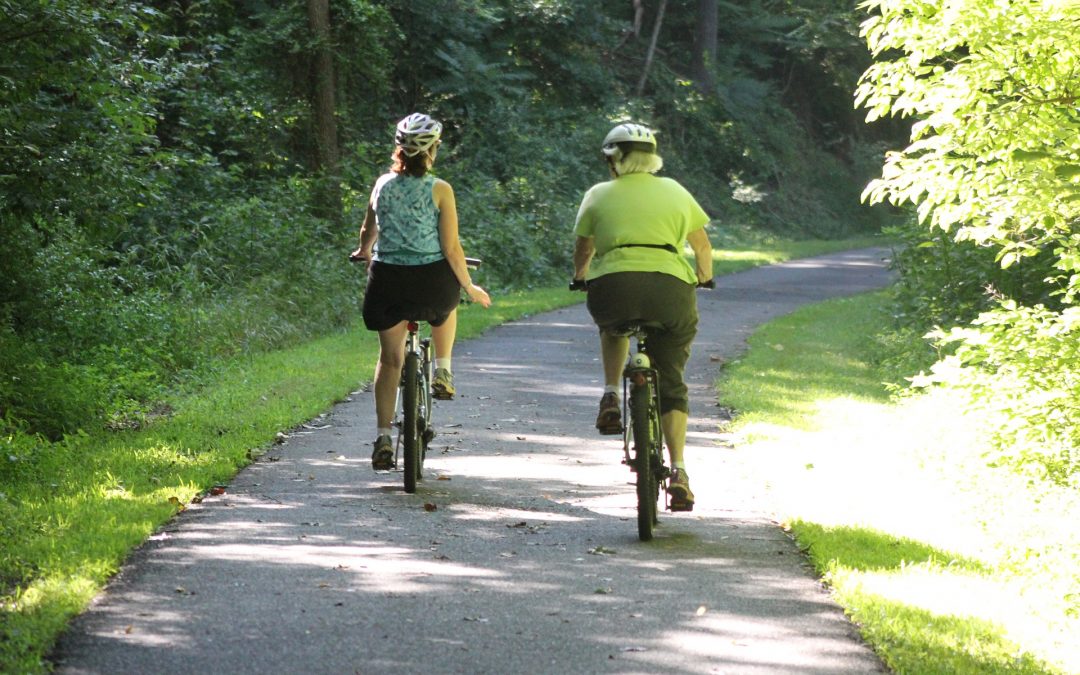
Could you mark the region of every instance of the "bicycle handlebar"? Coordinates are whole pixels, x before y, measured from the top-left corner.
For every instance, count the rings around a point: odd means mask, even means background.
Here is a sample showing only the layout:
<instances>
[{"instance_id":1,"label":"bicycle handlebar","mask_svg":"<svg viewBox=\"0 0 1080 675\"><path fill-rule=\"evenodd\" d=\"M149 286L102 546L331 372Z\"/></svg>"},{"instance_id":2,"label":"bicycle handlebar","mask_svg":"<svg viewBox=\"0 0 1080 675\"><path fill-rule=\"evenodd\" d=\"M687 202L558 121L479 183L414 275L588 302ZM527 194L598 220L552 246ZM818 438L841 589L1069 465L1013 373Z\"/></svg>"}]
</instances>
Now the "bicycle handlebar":
<instances>
[{"instance_id":1,"label":"bicycle handlebar","mask_svg":"<svg viewBox=\"0 0 1080 675\"><path fill-rule=\"evenodd\" d=\"M465 257L466 266L470 269L476 269L483 263L481 258ZM349 262L357 262L365 259L364 258L350 254L349 257Z\"/></svg>"},{"instance_id":2,"label":"bicycle handlebar","mask_svg":"<svg viewBox=\"0 0 1080 675\"><path fill-rule=\"evenodd\" d=\"M573 279L569 284L568 289L571 291L587 291L587 281L582 279ZM713 278L697 284L695 288L708 289L715 289L715 282Z\"/></svg>"}]
</instances>

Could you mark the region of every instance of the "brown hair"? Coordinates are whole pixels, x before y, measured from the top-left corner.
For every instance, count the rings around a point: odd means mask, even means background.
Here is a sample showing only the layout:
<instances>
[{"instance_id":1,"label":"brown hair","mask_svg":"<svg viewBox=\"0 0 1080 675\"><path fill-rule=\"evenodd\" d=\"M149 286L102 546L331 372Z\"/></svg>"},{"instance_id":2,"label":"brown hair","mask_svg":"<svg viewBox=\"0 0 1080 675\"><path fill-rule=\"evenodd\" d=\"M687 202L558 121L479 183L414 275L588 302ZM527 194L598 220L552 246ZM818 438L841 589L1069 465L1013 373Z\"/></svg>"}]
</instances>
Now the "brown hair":
<instances>
[{"instance_id":1,"label":"brown hair","mask_svg":"<svg viewBox=\"0 0 1080 675\"><path fill-rule=\"evenodd\" d=\"M393 162L390 169L393 173L403 174L416 177L421 177L425 175L431 166L430 156L428 152L421 152L411 156L407 155L401 146L397 146L392 155Z\"/></svg>"}]
</instances>

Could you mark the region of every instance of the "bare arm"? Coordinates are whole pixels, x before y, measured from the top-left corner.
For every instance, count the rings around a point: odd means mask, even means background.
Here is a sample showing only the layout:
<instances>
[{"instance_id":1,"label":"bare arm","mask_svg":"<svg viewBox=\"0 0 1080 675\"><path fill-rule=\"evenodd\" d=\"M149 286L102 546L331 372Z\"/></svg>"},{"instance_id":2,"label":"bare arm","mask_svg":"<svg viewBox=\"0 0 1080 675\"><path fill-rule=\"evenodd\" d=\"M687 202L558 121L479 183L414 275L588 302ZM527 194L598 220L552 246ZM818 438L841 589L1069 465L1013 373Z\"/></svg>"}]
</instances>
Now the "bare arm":
<instances>
[{"instance_id":1,"label":"bare arm","mask_svg":"<svg viewBox=\"0 0 1080 675\"><path fill-rule=\"evenodd\" d=\"M438 226L441 249L453 272L456 279L472 301L477 302L486 307L490 306L491 300L487 292L473 283L471 279L459 237L456 201L452 187L445 181L437 180L433 188L433 199L440 213Z\"/></svg>"},{"instance_id":2,"label":"bare arm","mask_svg":"<svg viewBox=\"0 0 1080 675\"><path fill-rule=\"evenodd\" d=\"M699 284L713 279L713 264L711 243L704 228L692 232L687 236L687 240L691 247L694 253L696 266L696 273Z\"/></svg>"},{"instance_id":3,"label":"bare arm","mask_svg":"<svg viewBox=\"0 0 1080 675\"><path fill-rule=\"evenodd\" d=\"M573 255L574 272L573 279L577 280L581 280L585 278L588 271L590 262L595 252L594 239L591 237L578 236L576 240Z\"/></svg>"},{"instance_id":4,"label":"bare arm","mask_svg":"<svg viewBox=\"0 0 1080 675\"><path fill-rule=\"evenodd\" d=\"M367 207L364 220L360 231L358 248L349 255L351 260L363 260L370 261L373 253L373 248L378 236L378 230L376 222L376 216L370 201L369 200Z\"/></svg>"}]
</instances>

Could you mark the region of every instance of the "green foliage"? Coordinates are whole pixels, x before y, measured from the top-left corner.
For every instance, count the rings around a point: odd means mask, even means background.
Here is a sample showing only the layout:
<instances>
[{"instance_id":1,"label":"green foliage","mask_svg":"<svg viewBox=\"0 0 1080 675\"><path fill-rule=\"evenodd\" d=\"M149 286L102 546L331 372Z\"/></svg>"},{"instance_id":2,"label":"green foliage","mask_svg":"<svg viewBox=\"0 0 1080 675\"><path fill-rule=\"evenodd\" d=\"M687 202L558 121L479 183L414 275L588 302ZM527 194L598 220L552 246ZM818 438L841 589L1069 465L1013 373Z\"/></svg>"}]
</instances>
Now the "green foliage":
<instances>
[{"instance_id":1,"label":"green foliage","mask_svg":"<svg viewBox=\"0 0 1080 675\"><path fill-rule=\"evenodd\" d=\"M357 313L362 274L345 262L370 186L388 164L394 120L421 108L445 121L445 143L436 171L455 186L466 249L486 259L484 282L498 290L529 287L562 279L569 268L570 232L580 194L608 176L595 148L613 121L634 117L659 127L669 174L686 183L724 226L821 235L857 230L866 220L856 209L854 166L844 152L822 151L816 112L847 98L838 68L819 75L812 105L785 98L780 83L792 81L783 69L798 62L813 72L830 50L850 47L850 9L797 2L729 6L721 91L704 93L685 80L685 49L661 49L644 98L632 96L647 38L627 35L629 3L553 0L539 3L522 0L334 0L331 5L338 127L349 226L344 230L317 212L312 100L314 40L303 3L168 2L102 3L85 0L21 3L0 0L0 245L7 251L0 286L0 414L53 440L81 429L137 426L159 414L170 391L200 380L218 359L288 345L344 325ZM672 6L661 41L678 46L694 12Z\"/></svg>"},{"instance_id":2,"label":"green foliage","mask_svg":"<svg viewBox=\"0 0 1080 675\"><path fill-rule=\"evenodd\" d=\"M946 6L897 0L871 0L862 5L871 13L861 30L877 60L864 74L856 96L871 120L888 114L914 118L909 147L888 156L881 178L871 183L863 195L871 202L914 205L919 220L930 232L908 234L909 248L901 257L900 310L922 325L937 323L952 331L937 331L938 346L950 355L935 368L936 380L971 389L976 398L1001 413L996 454L1000 463L1021 466L1038 465L1057 480L1069 482L1076 473L1074 411L1066 399L1076 394L1064 355L1077 351L1072 316L1080 285L1080 176L1080 118L1075 73L1080 64L1080 48L1074 38L1080 28L1080 6L1073 2L1013 3L967 0Z\"/></svg>"},{"instance_id":3,"label":"green foliage","mask_svg":"<svg viewBox=\"0 0 1080 675\"><path fill-rule=\"evenodd\" d=\"M1007 300L997 309L983 313L971 325L933 333L936 341L955 352L934 365L930 376L917 378L917 385L934 383L960 387L971 394L975 407L983 411L987 419L1004 420L993 432L993 446L988 455L992 464L1007 466L1058 484L1080 489L1080 382L1076 375L1075 365L1080 359L1080 307L1070 307L1060 312L1053 312L1040 305L1025 307Z\"/></svg>"}]
</instances>

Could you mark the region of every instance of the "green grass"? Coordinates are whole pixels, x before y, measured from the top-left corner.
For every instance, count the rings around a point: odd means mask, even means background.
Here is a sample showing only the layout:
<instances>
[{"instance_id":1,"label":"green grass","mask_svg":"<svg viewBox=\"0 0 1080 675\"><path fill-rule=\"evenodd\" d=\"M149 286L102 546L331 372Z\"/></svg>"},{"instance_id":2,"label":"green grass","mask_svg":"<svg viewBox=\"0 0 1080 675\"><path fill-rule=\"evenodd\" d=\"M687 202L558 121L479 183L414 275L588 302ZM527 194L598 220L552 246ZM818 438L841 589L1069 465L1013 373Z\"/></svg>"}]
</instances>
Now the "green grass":
<instances>
[{"instance_id":1,"label":"green grass","mask_svg":"<svg viewBox=\"0 0 1080 675\"><path fill-rule=\"evenodd\" d=\"M900 673L1080 673L1078 603L1080 587L1080 495L987 467L982 456L985 445L978 416L960 414L964 403L945 391L890 400L873 365L877 346L872 336L885 321L883 294L871 294L812 306L765 326L752 337L747 355L730 366L719 384L722 402L736 409L734 461L759 481L777 518L787 525L867 640L891 668Z\"/></svg>"},{"instance_id":2,"label":"green grass","mask_svg":"<svg viewBox=\"0 0 1080 675\"><path fill-rule=\"evenodd\" d=\"M143 430L81 434L54 445L14 434L0 441L0 548L0 672L44 672L48 667L43 658L68 621L88 604L130 552L187 503L217 483L226 482L274 440L276 434L318 416L371 378L377 351L377 338L359 326L291 349L241 357L200 378L203 388L169 402L172 412ZM583 301L583 296L558 288L497 296L491 309L463 308L459 322L459 340L478 335L490 326L533 313ZM771 242L767 251L716 250L717 273L819 253L876 244L878 239L818 243Z\"/></svg>"}]
</instances>

